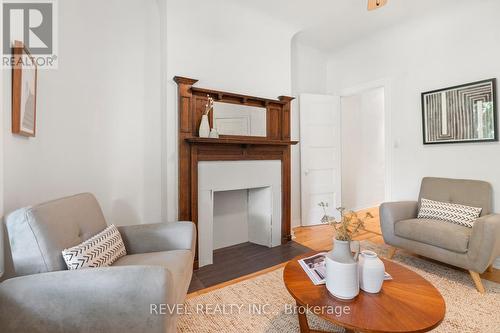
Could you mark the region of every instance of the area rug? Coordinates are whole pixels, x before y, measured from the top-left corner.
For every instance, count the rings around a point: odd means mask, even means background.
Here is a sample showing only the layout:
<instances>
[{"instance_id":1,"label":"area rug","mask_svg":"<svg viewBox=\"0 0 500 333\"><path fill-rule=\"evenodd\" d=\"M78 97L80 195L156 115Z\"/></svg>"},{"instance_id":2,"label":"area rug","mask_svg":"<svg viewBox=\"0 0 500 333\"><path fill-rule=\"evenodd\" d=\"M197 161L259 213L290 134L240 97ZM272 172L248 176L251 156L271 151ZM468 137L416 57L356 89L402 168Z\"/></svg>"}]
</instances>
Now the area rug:
<instances>
[{"instance_id":1,"label":"area rug","mask_svg":"<svg viewBox=\"0 0 500 333\"><path fill-rule=\"evenodd\" d=\"M256 332L274 333L289 332L299 332L298 318L292 311L295 301L288 293L282 280L283 268L186 300L185 314L180 316L177 332L188 333L204 333L219 332L223 333ZM495 333L500 331L500 285L483 279L486 291L483 295L477 292L468 273L400 252L398 252L393 259L423 276L436 286L445 299L447 308L445 320L433 332L468 332ZM333 332L343 332L342 328L337 327L311 314L308 318L311 328ZM364 241L361 248L373 250L383 257L389 248L384 245L378 245Z\"/></svg>"}]
</instances>

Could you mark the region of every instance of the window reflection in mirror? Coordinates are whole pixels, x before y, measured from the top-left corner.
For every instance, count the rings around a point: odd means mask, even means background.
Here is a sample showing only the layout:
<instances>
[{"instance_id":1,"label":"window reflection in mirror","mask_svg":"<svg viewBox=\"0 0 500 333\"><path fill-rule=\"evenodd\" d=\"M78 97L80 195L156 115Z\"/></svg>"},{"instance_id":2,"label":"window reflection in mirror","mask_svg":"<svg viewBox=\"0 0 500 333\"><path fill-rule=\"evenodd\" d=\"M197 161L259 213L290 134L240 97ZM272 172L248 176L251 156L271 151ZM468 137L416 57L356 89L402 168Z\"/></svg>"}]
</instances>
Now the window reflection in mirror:
<instances>
[{"instance_id":1,"label":"window reflection in mirror","mask_svg":"<svg viewBox=\"0 0 500 333\"><path fill-rule=\"evenodd\" d=\"M257 107L227 103L215 102L213 112L213 125L217 130L220 135L254 136L262 137L266 137L266 108L261 107Z\"/></svg>"}]
</instances>

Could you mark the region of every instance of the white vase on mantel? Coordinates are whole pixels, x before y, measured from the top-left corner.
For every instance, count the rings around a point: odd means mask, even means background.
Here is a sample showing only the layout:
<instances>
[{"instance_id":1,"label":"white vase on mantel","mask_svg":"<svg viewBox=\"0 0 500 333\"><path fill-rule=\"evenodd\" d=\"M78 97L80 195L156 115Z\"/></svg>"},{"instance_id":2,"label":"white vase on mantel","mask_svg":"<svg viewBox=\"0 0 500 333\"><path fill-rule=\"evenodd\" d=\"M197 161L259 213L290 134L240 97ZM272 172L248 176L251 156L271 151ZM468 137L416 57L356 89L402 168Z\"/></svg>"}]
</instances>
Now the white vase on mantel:
<instances>
[{"instance_id":1,"label":"white vase on mantel","mask_svg":"<svg viewBox=\"0 0 500 333\"><path fill-rule=\"evenodd\" d=\"M357 241L357 250L353 256L351 249L351 241L346 241L338 240L334 238L334 247L332 251L328 253L325 259L326 261L326 288L332 295L340 299L347 300L354 299L359 293L359 279L357 258L359 254L359 242Z\"/></svg>"},{"instance_id":2,"label":"white vase on mantel","mask_svg":"<svg viewBox=\"0 0 500 333\"><path fill-rule=\"evenodd\" d=\"M200 124L199 129L199 133L198 133L200 138L208 138L210 134L210 128L209 124L208 117L207 115L202 115L201 123Z\"/></svg>"}]
</instances>

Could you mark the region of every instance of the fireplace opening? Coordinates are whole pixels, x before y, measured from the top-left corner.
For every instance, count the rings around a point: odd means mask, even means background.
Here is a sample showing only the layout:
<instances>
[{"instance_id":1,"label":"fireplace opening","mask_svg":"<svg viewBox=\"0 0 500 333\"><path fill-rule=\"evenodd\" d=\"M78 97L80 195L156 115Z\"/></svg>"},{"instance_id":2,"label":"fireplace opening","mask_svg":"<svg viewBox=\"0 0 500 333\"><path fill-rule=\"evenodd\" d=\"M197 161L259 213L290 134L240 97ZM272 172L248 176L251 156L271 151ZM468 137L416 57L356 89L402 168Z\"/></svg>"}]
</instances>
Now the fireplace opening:
<instances>
[{"instance_id":1,"label":"fireplace opening","mask_svg":"<svg viewBox=\"0 0 500 333\"><path fill-rule=\"evenodd\" d=\"M281 244L281 223L282 219L281 184L281 162L273 160L251 161L204 161L198 163L198 231L199 267L213 264L213 250L227 247L248 242L269 247L274 247Z\"/></svg>"},{"instance_id":2,"label":"fireplace opening","mask_svg":"<svg viewBox=\"0 0 500 333\"><path fill-rule=\"evenodd\" d=\"M272 193L270 187L263 187L261 188L244 189L238 190L218 191L214 192L213 227L213 248L214 250L248 242L269 247L272 245L271 239L272 219Z\"/></svg>"}]
</instances>

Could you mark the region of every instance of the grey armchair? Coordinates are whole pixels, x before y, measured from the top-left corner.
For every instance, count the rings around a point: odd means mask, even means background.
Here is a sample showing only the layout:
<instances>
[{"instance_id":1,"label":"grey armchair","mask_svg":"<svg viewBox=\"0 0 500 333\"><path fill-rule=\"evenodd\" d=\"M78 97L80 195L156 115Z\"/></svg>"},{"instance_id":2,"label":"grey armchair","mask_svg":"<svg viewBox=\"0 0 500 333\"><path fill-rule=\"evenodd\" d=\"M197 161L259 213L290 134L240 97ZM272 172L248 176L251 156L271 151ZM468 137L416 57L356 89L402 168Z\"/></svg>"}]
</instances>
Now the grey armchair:
<instances>
[{"instance_id":1,"label":"grey armchair","mask_svg":"<svg viewBox=\"0 0 500 333\"><path fill-rule=\"evenodd\" d=\"M159 304L175 305L183 303L190 283L193 265L196 234L194 225L190 222L165 223L119 227L128 253L109 267L68 271L61 255L62 249L78 244L106 228L106 223L99 205L92 194L80 194L16 211L6 218L6 232L8 236L5 259L4 280L0 285L0 332L6 333L65 332L104 332L109 333L138 332L176 332L176 313L168 311L158 314L150 309L158 309Z\"/></svg>"},{"instance_id":2,"label":"grey armchair","mask_svg":"<svg viewBox=\"0 0 500 333\"><path fill-rule=\"evenodd\" d=\"M398 247L426 257L468 270L479 292L484 293L484 289L479 274L490 268L492 263L500 254L500 214L492 214L492 189L489 183L481 181L438 178L423 178L418 201L395 202L382 204L380 208L380 218L383 237L385 242L393 247L388 257L393 256ZM480 218L474 222L473 229L454 224L433 220L426 220L424 224L421 219L417 219L419 204L421 198L445 202L457 203L482 208L482 212Z\"/></svg>"}]
</instances>

